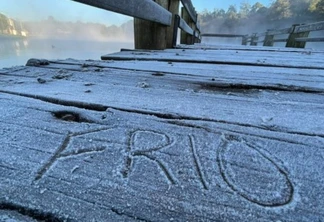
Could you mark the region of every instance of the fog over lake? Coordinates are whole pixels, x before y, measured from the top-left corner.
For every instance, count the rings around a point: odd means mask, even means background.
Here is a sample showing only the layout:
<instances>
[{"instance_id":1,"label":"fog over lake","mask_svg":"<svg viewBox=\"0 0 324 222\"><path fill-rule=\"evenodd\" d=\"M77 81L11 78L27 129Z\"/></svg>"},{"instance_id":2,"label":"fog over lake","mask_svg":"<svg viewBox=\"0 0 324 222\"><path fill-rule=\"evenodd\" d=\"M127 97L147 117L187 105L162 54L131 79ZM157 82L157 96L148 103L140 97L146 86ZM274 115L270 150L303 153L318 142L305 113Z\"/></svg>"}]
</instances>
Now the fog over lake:
<instances>
[{"instance_id":1,"label":"fog over lake","mask_svg":"<svg viewBox=\"0 0 324 222\"><path fill-rule=\"evenodd\" d=\"M32 58L53 59L64 59L68 58L79 59L89 59L100 60L101 55L120 51L121 48L134 49L134 42L98 41L76 40L45 39L35 38L7 38L5 39L0 39L0 68L22 65L25 65L28 59Z\"/></svg>"}]
</instances>

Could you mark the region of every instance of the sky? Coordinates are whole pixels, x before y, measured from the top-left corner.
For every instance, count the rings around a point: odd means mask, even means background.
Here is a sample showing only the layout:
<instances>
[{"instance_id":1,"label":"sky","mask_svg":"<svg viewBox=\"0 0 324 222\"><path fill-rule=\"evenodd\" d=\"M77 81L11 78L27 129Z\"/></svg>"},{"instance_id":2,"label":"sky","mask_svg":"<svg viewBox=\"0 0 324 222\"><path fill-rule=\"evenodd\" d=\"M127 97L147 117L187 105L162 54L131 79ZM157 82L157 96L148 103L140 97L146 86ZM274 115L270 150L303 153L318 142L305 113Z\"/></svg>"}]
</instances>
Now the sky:
<instances>
[{"instance_id":1,"label":"sky","mask_svg":"<svg viewBox=\"0 0 324 222\"><path fill-rule=\"evenodd\" d=\"M35 21L45 19L52 15L57 20L66 21L98 22L107 25L119 25L131 19L130 17L124 16L116 13L110 12L85 5L69 0L0 0L0 12L12 18L24 21ZM268 7L273 0L200 0L192 0L192 2L197 11L200 12L206 9L212 12L214 8L224 9L228 9L229 5L236 5L238 8L242 2L247 2L252 5L257 2L259 2Z\"/></svg>"}]
</instances>

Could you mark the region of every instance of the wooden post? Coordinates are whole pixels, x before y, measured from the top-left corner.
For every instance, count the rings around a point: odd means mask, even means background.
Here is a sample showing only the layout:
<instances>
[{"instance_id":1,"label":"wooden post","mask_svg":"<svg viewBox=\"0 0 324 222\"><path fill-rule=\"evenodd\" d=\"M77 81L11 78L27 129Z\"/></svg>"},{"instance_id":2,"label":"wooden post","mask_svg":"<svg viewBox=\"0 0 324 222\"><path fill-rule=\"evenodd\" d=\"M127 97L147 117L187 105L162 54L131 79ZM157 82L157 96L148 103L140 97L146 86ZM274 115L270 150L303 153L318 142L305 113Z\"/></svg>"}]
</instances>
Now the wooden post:
<instances>
[{"instance_id":1,"label":"wooden post","mask_svg":"<svg viewBox=\"0 0 324 222\"><path fill-rule=\"evenodd\" d=\"M251 42L250 45L253 46L257 46L259 36L258 38L257 33L253 33L251 38Z\"/></svg>"},{"instance_id":2,"label":"wooden post","mask_svg":"<svg viewBox=\"0 0 324 222\"><path fill-rule=\"evenodd\" d=\"M196 42L194 43L201 43L201 38L200 25L198 19L198 14L197 17L196 32L198 33L198 37L196 38Z\"/></svg>"},{"instance_id":3,"label":"wooden post","mask_svg":"<svg viewBox=\"0 0 324 222\"><path fill-rule=\"evenodd\" d=\"M173 48L173 39L175 19L175 15L177 15L179 14L179 10L180 0L169 0L169 4L168 9L172 14L172 23L170 27L167 27L166 33L167 31L166 38L166 48Z\"/></svg>"},{"instance_id":4,"label":"wooden post","mask_svg":"<svg viewBox=\"0 0 324 222\"><path fill-rule=\"evenodd\" d=\"M176 48L178 35L178 31L180 23L180 17L177 13L174 18L173 33L172 48Z\"/></svg>"},{"instance_id":5,"label":"wooden post","mask_svg":"<svg viewBox=\"0 0 324 222\"><path fill-rule=\"evenodd\" d=\"M273 46L274 42L274 36L273 34L269 34L269 32L272 30L267 30L263 45L264 46Z\"/></svg>"},{"instance_id":6,"label":"wooden post","mask_svg":"<svg viewBox=\"0 0 324 222\"><path fill-rule=\"evenodd\" d=\"M286 45L286 47L301 48L305 48L306 42L298 42L297 43L296 38L308 37L309 33L310 33L309 31L296 33L295 31L299 24L295 24L292 26L292 30L288 38Z\"/></svg>"},{"instance_id":7,"label":"wooden post","mask_svg":"<svg viewBox=\"0 0 324 222\"><path fill-rule=\"evenodd\" d=\"M197 27L196 32L198 35L198 37L195 37L195 42L193 43L200 43L200 37L199 39L200 34L198 29Z\"/></svg>"},{"instance_id":8,"label":"wooden post","mask_svg":"<svg viewBox=\"0 0 324 222\"><path fill-rule=\"evenodd\" d=\"M167 46L167 26L163 25L153 22L147 21L140 19L134 18L134 31L135 49L161 50L166 48ZM163 7L167 9L169 8L169 1L173 1L171 0L155 0L155 2L159 4Z\"/></svg>"},{"instance_id":9,"label":"wooden post","mask_svg":"<svg viewBox=\"0 0 324 222\"><path fill-rule=\"evenodd\" d=\"M193 36L191 36L191 42L190 40L189 44L194 44L195 42L196 36L195 38L196 30L196 26L195 22L191 19L189 20L191 21L189 25L194 31Z\"/></svg>"},{"instance_id":10,"label":"wooden post","mask_svg":"<svg viewBox=\"0 0 324 222\"><path fill-rule=\"evenodd\" d=\"M200 29L199 31L199 35L197 41L197 43L201 43L201 39L202 40Z\"/></svg>"},{"instance_id":11,"label":"wooden post","mask_svg":"<svg viewBox=\"0 0 324 222\"><path fill-rule=\"evenodd\" d=\"M191 20L190 16L185 7L182 7L181 10L181 16L184 21L191 27ZM181 38L180 43L183 44L190 44L191 40L191 35L190 35L183 31L181 31Z\"/></svg>"},{"instance_id":12,"label":"wooden post","mask_svg":"<svg viewBox=\"0 0 324 222\"><path fill-rule=\"evenodd\" d=\"M247 35L246 35L242 37L242 45L247 45L249 36Z\"/></svg>"}]
</instances>

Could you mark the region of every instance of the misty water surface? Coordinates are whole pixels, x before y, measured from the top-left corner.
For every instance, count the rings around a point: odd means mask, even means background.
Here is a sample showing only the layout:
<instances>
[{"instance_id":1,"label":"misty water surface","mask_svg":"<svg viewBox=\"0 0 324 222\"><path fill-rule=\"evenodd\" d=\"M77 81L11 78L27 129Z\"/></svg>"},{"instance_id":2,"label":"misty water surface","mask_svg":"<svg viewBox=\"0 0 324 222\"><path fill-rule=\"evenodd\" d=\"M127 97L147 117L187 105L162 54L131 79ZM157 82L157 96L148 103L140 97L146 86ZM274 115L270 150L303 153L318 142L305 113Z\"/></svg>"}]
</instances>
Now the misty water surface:
<instances>
[{"instance_id":1,"label":"misty water surface","mask_svg":"<svg viewBox=\"0 0 324 222\"><path fill-rule=\"evenodd\" d=\"M120 51L121 48L133 49L135 45L131 42L102 42L88 41L76 40L78 41L70 40L44 39L0 39L0 68L22 65L25 65L28 59L32 58L55 59L64 59L68 58L81 59L95 59L99 60L101 55Z\"/></svg>"}]
</instances>

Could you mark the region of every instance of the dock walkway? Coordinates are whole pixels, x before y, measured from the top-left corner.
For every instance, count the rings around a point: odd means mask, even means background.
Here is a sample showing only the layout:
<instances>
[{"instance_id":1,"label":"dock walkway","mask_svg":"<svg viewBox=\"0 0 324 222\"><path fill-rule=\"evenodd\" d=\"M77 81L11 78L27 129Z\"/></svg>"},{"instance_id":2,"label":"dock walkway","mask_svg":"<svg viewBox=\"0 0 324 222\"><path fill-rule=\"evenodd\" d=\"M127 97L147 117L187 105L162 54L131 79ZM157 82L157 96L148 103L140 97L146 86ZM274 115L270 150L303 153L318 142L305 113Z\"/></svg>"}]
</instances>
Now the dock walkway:
<instances>
[{"instance_id":1,"label":"dock walkway","mask_svg":"<svg viewBox=\"0 0 324 222\"><path fill-rule=\"evenodd\" d=\"M0 221L225 221L324 221L324 74L323 51L304 49L272 48L239 46L213 46L199 44L160 51L145 51L123 50L117 53L102 56L102 60L30 60L28 66L0 69Z\"/></svg>"}]
</instances>

